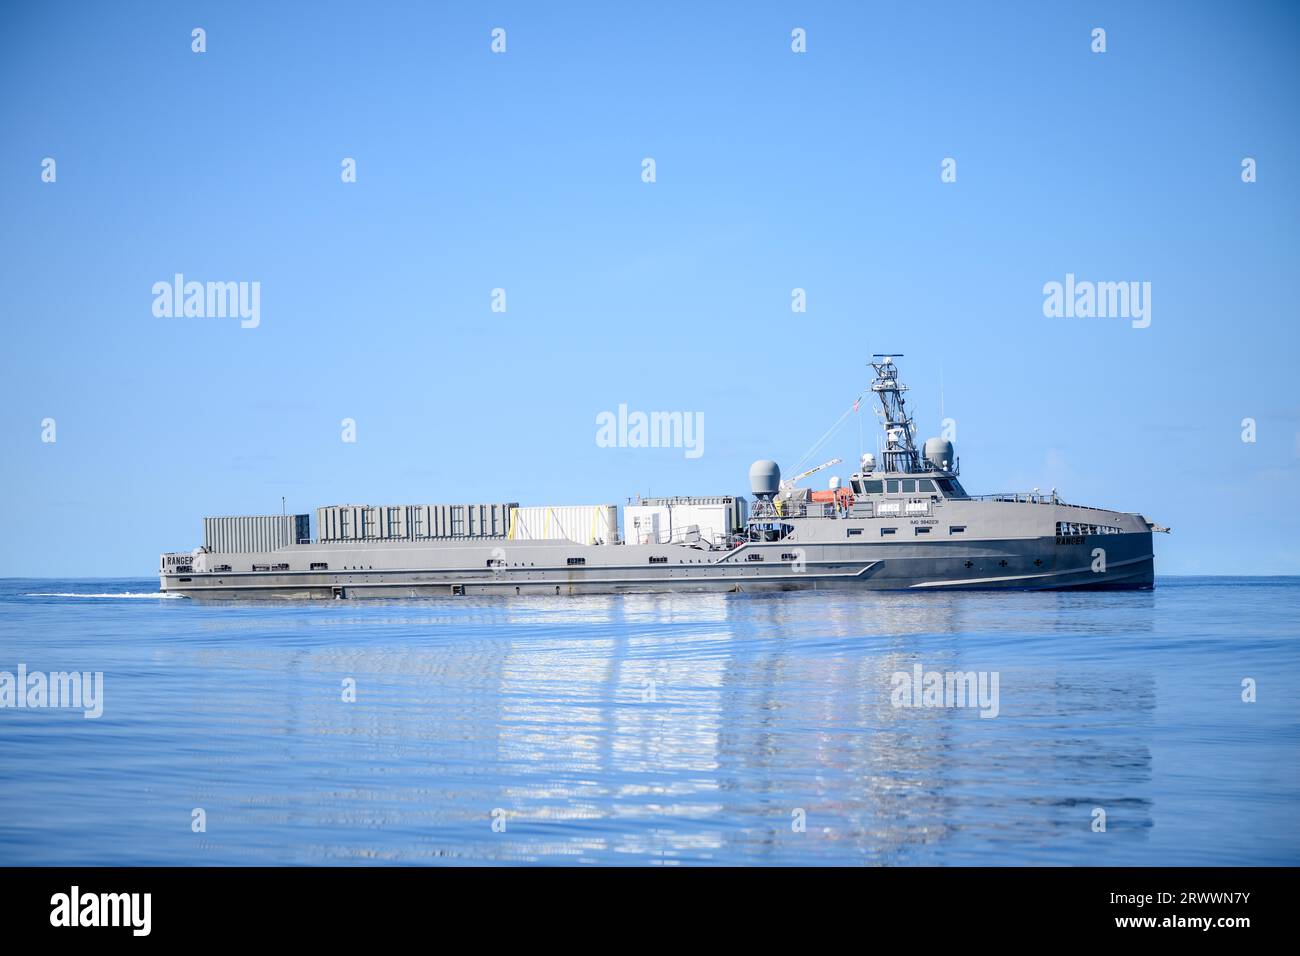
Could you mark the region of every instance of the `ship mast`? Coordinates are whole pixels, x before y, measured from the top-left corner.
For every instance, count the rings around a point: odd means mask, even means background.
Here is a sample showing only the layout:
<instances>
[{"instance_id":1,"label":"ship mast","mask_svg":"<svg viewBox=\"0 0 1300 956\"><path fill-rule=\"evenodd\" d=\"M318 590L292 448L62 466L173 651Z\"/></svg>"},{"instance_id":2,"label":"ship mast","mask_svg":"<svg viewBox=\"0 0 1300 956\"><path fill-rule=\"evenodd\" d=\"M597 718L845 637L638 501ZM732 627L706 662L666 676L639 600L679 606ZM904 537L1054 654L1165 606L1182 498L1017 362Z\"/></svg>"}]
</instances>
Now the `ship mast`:
<instances>
[{"instance_id":1,"label":"ship mast","mask_svg":"<svg viewBox=\"0 0 1300 956\"><path fill-rule=\"evenodd\" d=\"M912 473L921 471L920 458L914 443L912 418L906 413L903 393L909 388L898 379L898 372L891 356L875 353L871 366L875 369L877 376L871 387L880 400L886 440L882 454L884 470L888 472Z\"/></svg>"}]
</instances>

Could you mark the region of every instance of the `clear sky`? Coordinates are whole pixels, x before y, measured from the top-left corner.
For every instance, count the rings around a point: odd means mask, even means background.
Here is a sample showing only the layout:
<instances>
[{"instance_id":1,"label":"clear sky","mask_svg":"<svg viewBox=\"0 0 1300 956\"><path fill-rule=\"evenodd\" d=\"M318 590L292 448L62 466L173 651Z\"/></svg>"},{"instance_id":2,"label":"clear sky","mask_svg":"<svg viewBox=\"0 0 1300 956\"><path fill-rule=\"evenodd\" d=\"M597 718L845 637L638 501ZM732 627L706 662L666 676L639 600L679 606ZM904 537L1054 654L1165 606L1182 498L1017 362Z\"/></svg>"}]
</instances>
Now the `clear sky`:
<instances>
[{"instance_id":1,"label":"clear sky","mask_svg":"<svg viewBox=\"0 0 1300 956\"><path fill-rule=\"evenodd\" d=\"M202 515L306 511L323 504L511 501L532 504L623 502L628 495L746 493L749 462L771 456L789 469L869 383L871 352L900 352L922 438L940 430L940 382L970 492L1057 487L1066 500L1141 512L1175 530L1157 541L1158 573L1300 573L1300 405L1295 386L1300 186L1300 4L1255 2L1035 3L13 3L0 6L0 239L5 329L0 363L1 575L151 575L159 552L199 545ZM1078 280L1151 283L1149 328L1122 319L1045 317L1043 285ZM186 280L260 282L260 321L154 316L153 283ZM598 447L596 417L619 408L703 414L704 450ZM854 418L819 457L857 458L860 428ZM805 29L807 53L791 52L793 29ZM194 27L206 29L206 53L191 51ZM807 312L791 311L794 288L806 289ZM343 159L356 159L357 182L342 182ZM864 417L865 448L874 449L875 417ZM1257 182L1242 182L1244 158L1256 160ZM940 181L944 159L956 160L956 182ZM356 420L356 442L342 441L342 419ZM1242 442L1245 417L1256 419L1257 441ZM505 289L506 312L492 311L492 289ZM491 52L496 27L505 29L506 53ZM1106 30L1106 52L1092 52L1095 27Z\"/></svg>"}]
</instances>

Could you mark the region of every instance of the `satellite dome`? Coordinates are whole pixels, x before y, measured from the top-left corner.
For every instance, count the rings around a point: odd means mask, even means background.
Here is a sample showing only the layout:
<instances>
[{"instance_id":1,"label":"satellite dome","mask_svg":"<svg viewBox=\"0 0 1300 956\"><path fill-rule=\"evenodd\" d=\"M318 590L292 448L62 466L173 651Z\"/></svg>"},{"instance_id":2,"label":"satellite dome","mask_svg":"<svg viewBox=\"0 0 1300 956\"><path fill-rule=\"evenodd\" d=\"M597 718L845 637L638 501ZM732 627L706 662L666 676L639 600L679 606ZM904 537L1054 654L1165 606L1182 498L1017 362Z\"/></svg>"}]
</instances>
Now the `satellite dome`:
<instances>
[{"instance_id":1,"label":"satellite dome","mask_svg":"<svg viewBox=\"0 0 1300 956\"><path fill-rule=\"evenodd\" d=\"M923 457L932 468L947 472L953 470L955 460L953 446L951 442L938 437L933 437L925 440Z\"/></svg>"},{"instance_id":2,"label":"satellite dome","mask_svg":"<svg viewBox=\"0 0 1300 956\"><path fill-rule=\"evenodd\" d=\"M861 457L861 467L860 469L862 473L870 473L874 470L875 464L875 456L871 453L864 453Z\"/></svg>"},{"instance_id":3,"label":"satellite dome","mask_svg":"<svg viewBox=\"0 0 1300 956\"><path fill-rule=\"evenodd\" d=\"M771 460L758 460L753 463L749 470L749 476L752 494L758 498L770 498L776 494L780 486L780 470L778 464Z\"/></svg>"}]
</instances>

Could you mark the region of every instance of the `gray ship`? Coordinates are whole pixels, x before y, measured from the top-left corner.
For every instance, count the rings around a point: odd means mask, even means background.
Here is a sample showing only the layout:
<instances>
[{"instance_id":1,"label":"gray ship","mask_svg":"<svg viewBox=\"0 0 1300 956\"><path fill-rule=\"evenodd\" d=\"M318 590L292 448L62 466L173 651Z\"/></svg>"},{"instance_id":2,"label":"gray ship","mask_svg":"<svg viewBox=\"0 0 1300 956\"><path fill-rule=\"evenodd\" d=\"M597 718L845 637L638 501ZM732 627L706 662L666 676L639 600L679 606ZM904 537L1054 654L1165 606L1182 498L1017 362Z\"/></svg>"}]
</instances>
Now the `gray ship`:
<instances>
[{"instance_id":1,"label":"gray ship","mask_svg":"<svg viewBox=\"0 0 1300 956\"><path fill-rule=\"evenodd\" d=\"M1153 532L1168 530L1139 515L1065 503L1054 493L968 495L959 480L959 462L949 441L932 437L918 450L896 363L878 354L871 363L884 434L879 459L866 453L846 484L833 477L825 490L813 491L798 484L839 458L784 480L775 461L755 461L749 473L753 501L731 496L628 501L621 535L615 505L520 508L514 504L389 506L342 505L318 509L316 541L311 540L309 514L205 519L205 544L192 551L161 555L161 589L169 594L218 599L273 598L322 599L449 597L467 595L560 595L694 591L738 592L810 589L1150 589L1154 584Z\"/></svg>"}]
</instances>

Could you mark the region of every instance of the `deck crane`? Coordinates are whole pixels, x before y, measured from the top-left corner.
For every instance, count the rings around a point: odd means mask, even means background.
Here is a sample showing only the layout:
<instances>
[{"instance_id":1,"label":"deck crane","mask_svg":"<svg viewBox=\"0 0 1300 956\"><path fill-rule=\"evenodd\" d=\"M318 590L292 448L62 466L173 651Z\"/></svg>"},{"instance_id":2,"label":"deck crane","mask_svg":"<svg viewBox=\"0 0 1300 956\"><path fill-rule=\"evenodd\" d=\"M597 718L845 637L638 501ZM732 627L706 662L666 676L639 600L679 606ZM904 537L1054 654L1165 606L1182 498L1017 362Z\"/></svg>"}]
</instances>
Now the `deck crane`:
<instances>
[{"instance_id":1,"label":"deck crane","mask_svg":"<svg viewBox=\"0 0 1300 956\"><path fill-rule=\"evenodd\" d=\"M783 497L789 497L798 482L828 467L838 464L842 462L842 458L834 458L805 471L791 478L783 479L780 484L780 489Z\"/></svg>"}]
</instances>

